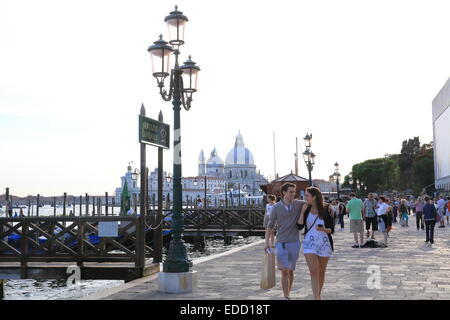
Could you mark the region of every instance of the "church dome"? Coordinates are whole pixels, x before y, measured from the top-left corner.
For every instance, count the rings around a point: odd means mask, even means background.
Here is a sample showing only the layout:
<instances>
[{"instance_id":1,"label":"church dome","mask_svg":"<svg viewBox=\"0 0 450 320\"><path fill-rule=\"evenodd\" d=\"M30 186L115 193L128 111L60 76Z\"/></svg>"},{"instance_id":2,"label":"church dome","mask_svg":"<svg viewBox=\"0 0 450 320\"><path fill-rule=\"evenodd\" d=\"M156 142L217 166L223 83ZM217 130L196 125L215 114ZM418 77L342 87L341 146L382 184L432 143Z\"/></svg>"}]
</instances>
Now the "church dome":
<instances>
[{"instance_id":1,"label":"church dome","mask_svg":"<svg viewBox=\"0 0 450 320\"><path fill-rule=\"evenodd\" d=\"M254 159L252 154L249 149L245 147L242 135L241 136L240 131L237 136L236 135L235 145L233 149L228 152L225 163L228 165L241 164L254 165Z\"/></svg>"},{"instance_id":2,"label":"church dome","mask_svg":"<svg viewBox=\"0 0 450 320\"><path fill-rule=\"evenodd\" d=\"M216 166L224 166L224 163L222 159L218 156L216 148L213 148L215 149L211 152L210 157L207 161L207 167Z\"/></svg>"}]
</instances>

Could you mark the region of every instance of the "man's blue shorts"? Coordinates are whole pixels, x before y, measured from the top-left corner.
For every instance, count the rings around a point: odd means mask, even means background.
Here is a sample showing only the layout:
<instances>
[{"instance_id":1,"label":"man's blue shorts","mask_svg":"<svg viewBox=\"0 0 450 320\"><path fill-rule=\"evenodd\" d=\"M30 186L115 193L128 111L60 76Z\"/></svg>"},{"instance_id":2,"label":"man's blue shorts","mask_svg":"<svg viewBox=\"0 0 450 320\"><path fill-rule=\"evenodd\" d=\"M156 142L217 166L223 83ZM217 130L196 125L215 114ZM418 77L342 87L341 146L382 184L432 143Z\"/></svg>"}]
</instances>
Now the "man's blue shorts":
<instances>
[{"instance_id":1,"label":"man's blue shorts","mask_svg":"<svg viewBox=\"0 0 450 320\"><path fill-rule=\"evenodd\" d=\"M295 270L297 260L298 260L301 244L299 240L294 242L286 242L282 243L278 242L276 244L276 252L278 269L282 269L286 268L291 270Z\"/></svg>"}]
</instances>

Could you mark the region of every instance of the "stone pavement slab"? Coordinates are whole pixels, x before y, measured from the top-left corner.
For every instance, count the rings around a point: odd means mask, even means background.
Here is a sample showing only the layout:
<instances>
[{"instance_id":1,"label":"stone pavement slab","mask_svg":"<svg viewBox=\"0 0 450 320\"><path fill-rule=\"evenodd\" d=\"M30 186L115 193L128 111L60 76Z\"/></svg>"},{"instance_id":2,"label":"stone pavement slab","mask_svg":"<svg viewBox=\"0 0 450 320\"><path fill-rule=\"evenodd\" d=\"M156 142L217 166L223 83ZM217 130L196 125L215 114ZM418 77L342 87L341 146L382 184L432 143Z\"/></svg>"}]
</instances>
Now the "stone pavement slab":
<instances>
[{"instance_id":1,"label":"stone pavement slab","mask_svg":"<svg viewBox=\"0 0 450 320\"><path fill-rule=\"evenodd\" d=\"M329 261L322 295L322 299L376 299L450 299L450 227L435 229L435 244L431 247L424 245L425 231L417 231L415 227L403 228L397 223L390 234L388 248L351 248L353 241L353 235L349 233L348 219L344 231L337 230L333 236L336 250ZM212 299L216 300L229 299L251 300L256 299L282 299L283 296L280 283L280 275L277 270L277 285L269 290L261 290L259 286L262 268L263 250L263 240L251 246L246 246L241 250L196 264L193 269L198 271L198 291L187 294L167 294L158 292L156 276L151 277L132 287L127 288L102 298L107 300L126 299ZM309 272L303 254L301 254L297 264L291 299L313 299L311 289ZM380 288L368 287L368 280L371 275L368 266L380 271ZM415 220L413 214L410 218L410 226ZM382 239L382 234L376 234L376 239Z\"/></svg>"}]
</instances>

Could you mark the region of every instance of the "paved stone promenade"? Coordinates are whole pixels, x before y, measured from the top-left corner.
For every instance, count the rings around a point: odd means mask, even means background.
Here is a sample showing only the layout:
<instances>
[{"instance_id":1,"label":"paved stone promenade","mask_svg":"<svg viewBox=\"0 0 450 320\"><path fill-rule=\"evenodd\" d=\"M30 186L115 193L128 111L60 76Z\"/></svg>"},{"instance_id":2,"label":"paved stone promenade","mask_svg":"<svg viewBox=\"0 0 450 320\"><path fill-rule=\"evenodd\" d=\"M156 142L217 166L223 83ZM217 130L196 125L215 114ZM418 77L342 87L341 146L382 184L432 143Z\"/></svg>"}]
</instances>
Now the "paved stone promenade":
<instances>
[{"instance_id":1,"label":"paved stone promenade","mask_svg":"<svg viewBox=\"0 0 450 320\"><path fill-rule=\"evenodd\" d=\"M388 248L351 248L353 237L349 232L347 219L345 231L336 230L334 237L335 252L329 263L322 295L324 299L450 299L450 227L435 229L435 243L431 249L424 244L425 231L417 231L415 227L415 217L410 215L410 228L403 228L396 224L390 235ZM194 293L179 295L161 293L157 291L157 283L155 276L137 280L136 284L129 283L129 287L108 296L103 295L92 296L93 299L259 299L281 299L283 295L279 281L280 276L277 270L277 285L270 290L261 290L259 286L263 253L263 241L236 252L194 265L199 274L198 291ZM293 288L292 299L312 299L309 272L303 255L301 253L297 266ZM367 282L370 275L366 270L370 265L379 266L381 271L381 289L368 289ZM383 235L377 234L376 239L381 239Z\"/></svg>"}]
</instances>

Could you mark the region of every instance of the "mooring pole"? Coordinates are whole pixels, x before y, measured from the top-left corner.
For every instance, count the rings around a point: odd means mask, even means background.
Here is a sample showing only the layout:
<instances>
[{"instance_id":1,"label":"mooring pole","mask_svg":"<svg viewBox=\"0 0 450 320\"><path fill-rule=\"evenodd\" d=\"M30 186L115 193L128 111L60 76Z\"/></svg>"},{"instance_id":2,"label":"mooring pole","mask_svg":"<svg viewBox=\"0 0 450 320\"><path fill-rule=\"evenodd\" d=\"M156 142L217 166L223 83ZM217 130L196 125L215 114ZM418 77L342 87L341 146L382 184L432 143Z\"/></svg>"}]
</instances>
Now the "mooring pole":
<instances>
[{"instance_id":1,"label":"mooring pole","mask_svg":"<svg viewBox=\"0 0 450 320\"><path fill-rule=\"evenodd\" d=\"M0 300L3 300L5 296L5 291L4 286L5 280L1 279L0 280Z\"/></svg>"},{"instance_id":2,"label":"mooring pole","mask_svg":"<svg viewBox=\"0 0 450 320\"><path fill-rule=\"evenodd\" d=\"M36 215L39 216L39 212L40 200L40 194L37 194L37 202Z\"/></svg>"},{"instance_id":3,"label":"mooring pole","mask_svg":"<svg viewBox=\"0 0 450 320\"><path fill-rule=\"evenodd\" d=\"M86 211L85 213L87 217L89 214L89 196L87 192L85 195L85 200Z\"/></svg>"},{"instance_id":4,"label":"mooring pole","mask_svg":"<svg viewBox=\"0 0 450 320\"><path fill-rule=\"evenodd\" d=\"M154 231L154 252L153 263L162 262L162 254L163 238L162 231L163 227L161 222L163 218L162 209L163 205L162 201L163 187L163 148L158 147L158 206L156 222L155 223L157 227ZM161 122L163 122L163 116L162 111L160 111L158 119Z\"/></svg>"},{"instance_id":5,"label":"mooring pole","mask_svg":"<svg viewBox=\"0 0 450 320\"><path fill-rule=\"evenodd\" d=\"M105 215L108 216L108 192L105 192Z\"/></svg>"},{"instance_id":6,"label":"mooring pole","mask_svg":"<svg viewBox=\"0 0 450 320\"><path fill-rule=\"evenodd\" d=\"M12 213L10 213L9 195L9 189L7 186L6 191L5 200L6 204L5 209L6 214L4 215L7 217L12 217Z\"/></svg>"}]
</instances>

